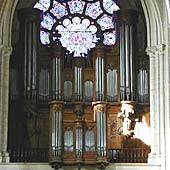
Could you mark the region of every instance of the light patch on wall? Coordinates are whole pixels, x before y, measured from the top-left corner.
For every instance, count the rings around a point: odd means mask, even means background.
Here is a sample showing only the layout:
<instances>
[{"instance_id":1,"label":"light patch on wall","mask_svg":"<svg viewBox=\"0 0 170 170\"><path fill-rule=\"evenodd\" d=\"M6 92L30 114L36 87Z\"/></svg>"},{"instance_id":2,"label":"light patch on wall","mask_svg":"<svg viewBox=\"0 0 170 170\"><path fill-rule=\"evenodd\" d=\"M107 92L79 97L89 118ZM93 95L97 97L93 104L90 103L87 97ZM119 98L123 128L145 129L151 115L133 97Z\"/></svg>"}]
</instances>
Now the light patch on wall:
<instances>
[{"instance_id":1,"label":"light patch on wall","mask_svg":"<svg viewBox=\"0 0 170 170\"><path fill-rule=\"evenodd\" d=\"M147 114L142 117L142 122L136 122L136 127L135 125L134 134L135 132L134 138L137 138L143 141L145 144L150 145L151 145L151 137L150 128L148 123L149 119L149 112L147 116Z\"/></svg>"}]
</instances>

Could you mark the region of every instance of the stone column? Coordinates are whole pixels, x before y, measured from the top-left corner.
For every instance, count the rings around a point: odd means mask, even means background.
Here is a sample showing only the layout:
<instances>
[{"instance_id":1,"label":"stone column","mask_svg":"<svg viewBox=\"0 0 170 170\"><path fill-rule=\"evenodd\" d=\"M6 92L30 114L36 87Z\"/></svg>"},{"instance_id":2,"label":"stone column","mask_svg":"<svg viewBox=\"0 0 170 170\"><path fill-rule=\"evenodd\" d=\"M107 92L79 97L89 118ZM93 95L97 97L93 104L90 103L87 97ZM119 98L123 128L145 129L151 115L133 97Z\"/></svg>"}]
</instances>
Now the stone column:
<instances>
[{"instance_id":1,"label":"stone column","mask_svg":"<svg viewBox=\"0 0 170 170\"><path fill-rule=\"evenodd\" d=\"M164 57L164 66L165 82L164 86L165 92L164 90L165 96L165 105L164 103L165 108L164 113L165 111L165 127L164 125L165 129L165 153L166 163L165 166L167 167L163 169L169 170L170 168L170 160L169 162L170 154L170 45L167 45L166 47L166 51Z\"/></svg>"},{"instance_id":2,"label":"stone column","mask_svg":"<svg viewBox=\"0 0 170 170\"><path fill-rule=\"evenodd\" d=\"M0 46L0 162L9 162L9 155L7 151L7 145L8 127L8 100L9 82L9 61L12 50L12 48L8 46L2 46L4 45Z\"/></svg>"},{"instance_id":3,"label":"stone column","mask_svg":"<svg viewBox=\"0 0 170 170\"><path fill-rule=\"evenodd\" d=\"M162 169L166 169L165 168L166 159L165 161L166 156L166 152L170 152L168 150L168 148L166 148L166 115L169 112L166 112L166 104L169 104L166 99L166 95L164 95L168 92L166 90L169 88L166 88L166 83L165 78L166 80L165 74L166 74L164 70L165 52L165 45L161 44L162 45L157 46L157 49L159 57L158 61L159 63L159 75L160 73L159 80L159 88L160 86L159 95L159 104L160 124L160 145L161 143L160 150L161 158L161 163Z\"/></svg>"},{"instance_id":4,"label":"stone column","mask_svg":"<svg viewBox=\"0 0 170 170\"><path fill-rule=\"evenodd\" d=\"M164 134L164 124L165 126L164 117L164 84L163 86L164 82L163 61L163 45L159 46L147 47L146 51L150 58L150 115L151 135L151 152L148 159L148 162L152 164L161 164L161 155L164 149L163 139L164 137L160 134Z\"/></svg>"}]
</instances>

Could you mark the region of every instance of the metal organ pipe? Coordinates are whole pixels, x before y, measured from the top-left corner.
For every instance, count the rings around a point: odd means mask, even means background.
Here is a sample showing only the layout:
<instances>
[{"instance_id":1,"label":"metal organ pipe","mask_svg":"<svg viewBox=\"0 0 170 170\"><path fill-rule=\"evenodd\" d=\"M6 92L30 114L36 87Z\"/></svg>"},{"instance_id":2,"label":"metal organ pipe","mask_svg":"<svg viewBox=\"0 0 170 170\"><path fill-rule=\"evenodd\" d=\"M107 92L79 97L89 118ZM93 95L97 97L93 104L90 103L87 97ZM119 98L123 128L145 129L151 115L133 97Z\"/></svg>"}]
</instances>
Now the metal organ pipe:
<instances>
[{"instance_id":1,"label":"metal organ pipe","mask_svg":"<svg viewBox=\"0 0 170 170\"><path fill-rule=\"evenodd\" d=\"M118 24L120 28L120 97L122 101L127 100L133 101L134 99L134 93L135 85L134 80L135 82L134 75L135 70L134 67L134 41L135 29L135 25L137 22L138 14L136 11L128 9L124 9L117 12L116 11L117 16L117 20L116 21Z\"/></svg>"},{"instance_id":2,"label":"metal organ pipe","mask_svg":"<svg viewBox=\"0 0 170 170\"><path fill-rule=\"evenodd\" d=\"M104 59L100 57L97 57L96 62L96 100L101 101L105 100L104 99Z\"/></svg>"},{"instance_id":3,"label":"metal organ pipe","mask_svg":"<svg viewBox=\"0 0 170 170\"><path fill-rule=\"evenodd\" d=\"M101 159L105 159L106 155L106 103L102 103L101 101L101 103L97 102L95 103L94 101L93 105L95 114L96 114L96 123L97 139L97 148L98 158Z\"/></svg>"},{"instance_id":4,"label":"metal organ pipe","mask_svg":"<svg viewBox=\"0 0 170 170\"><path fill-rule=\"evenodd\" d=\"M62 152L63 134L63 115L62 111L63 103L60 101L53 101L49 103L50 105L50 111L49 115L50 121L49 125L51 126L49 127L50 133L50 137L49 154L49 161L56 159L56 161L61 162Z\"/></svg>"},{"instance_id":5,"label":"metal organ pipe","mask_svg":"<svg viewBox=\"0 0 170 170\"><path fill-rule=\"evenodd\" d=\"M82 99L82 68L75 66L75 93L76 101L81 101Z\"/></svg>"},{"instance_id":6,"label":"metal organ pipe","mask_svg":"<svg viewBox=\"0 0 170 170\"><path fill-rule=\"evenodd\" d=\"M131 96L132 100L134 98L133 85L134 87L133 81L134 83L134 74L133 69L134 71L133 60L134 53L133 46L133 32L132 25L130 25L130 70L131 68L130 73L131 75L130 76L131 80L130 78L130 88Z\"/></svg>"},{"instance_id":7,"label":"metal organ pipe","mask_svg":"<svg viewBox=\"0 0 170 170\"><path fill-rule=\"evenodd\" d=\"M21 31L19 32L23 33L20 35L20 42L23 50L21 52L21 61L23 65L22 67L23 71L24 88L23 90L24 94L24 98L29 100L34 99L36 99L37 81L36 79L37 75L37 67L36 69L37 61L37 55L38 31L39 25L42 18L41 19L41 15L42 11L32 8L23 8L18 11L18 16L20 23L20 27ZM24 33L24 37L23 35Z\"/></svg>"},{"instance_id":8,"label":"metal organ pipe","mask_svg":"<svg viewBox=\"0 0 170 170\"><path fill-rule=\"evenodd\" d=\"M62 99L61 94L61 57L60 59L61 55L61 47L58 45L54 47L52 47L53 54L52 67L52 100L59 101L63 100Z\"/></svg>"}]
</instances>

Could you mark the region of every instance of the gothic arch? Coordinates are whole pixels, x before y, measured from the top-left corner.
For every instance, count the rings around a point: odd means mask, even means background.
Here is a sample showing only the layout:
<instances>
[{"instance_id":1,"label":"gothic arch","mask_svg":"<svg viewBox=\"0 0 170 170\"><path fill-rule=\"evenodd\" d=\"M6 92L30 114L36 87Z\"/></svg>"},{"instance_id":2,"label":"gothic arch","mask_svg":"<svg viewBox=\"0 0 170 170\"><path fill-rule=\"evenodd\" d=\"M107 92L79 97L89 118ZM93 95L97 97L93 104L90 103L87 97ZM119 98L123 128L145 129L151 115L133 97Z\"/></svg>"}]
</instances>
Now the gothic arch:
<instances>
[{"instance_id":1,"label":"gothic arch","mask_svg":"<svg viewBox=\"0 0 170 170\"><path fill-rule=\"evenodd\" d=\"M1 88L0 95L0 105L3 106L0 110L0 133L3 128L2 130L7 129L7 125L5 123L1 123L3 118L7 119L8 111L8 81L8 77L6 80L5 75L8 74L9 69L8 64L9 66L9 61L7 62L3 61L2 63L2 58L6 57L6 54L8 58L9 57L11 50L10 51L11 45L12 24L12 23L16 6L19 0L2 0L4 1L0 1L1 5L0 10L0 71L1 75L0 76L0 84ZM162 44L164 43L163 27L163 23L158 3L161 1L157 0L152 0L154 1L146 0L141 0L141 2L144 12L146 21L147 31L147 46L150 47ZM0 134L0 135L4 135L0 137L4 139L3 142L1 139L0 143L6 144L8 142L4 141L7 138L7 134L1 133ZM167 9L166 10L168 14L169 9L169 5L167 5ZM169 0L165 0L167 1L165 2L169 4ZM4 103L4 98L6 98Z\"/></svg>"},{"instance_id":2,"label":"gothic arch","mask_svg":"<svg viewBox=\"0 0 170 170\"><path fill-rule=\"evenodd\" d=\"M160 44L164 43L163 42L163 33L162 22L159 9L158 6L158 2L154 1L149 1L145 0L143 1L141 0L141 2L144 12L146 21L147 31L147 46L152 46Z\"/></svg>"}]
</instances>

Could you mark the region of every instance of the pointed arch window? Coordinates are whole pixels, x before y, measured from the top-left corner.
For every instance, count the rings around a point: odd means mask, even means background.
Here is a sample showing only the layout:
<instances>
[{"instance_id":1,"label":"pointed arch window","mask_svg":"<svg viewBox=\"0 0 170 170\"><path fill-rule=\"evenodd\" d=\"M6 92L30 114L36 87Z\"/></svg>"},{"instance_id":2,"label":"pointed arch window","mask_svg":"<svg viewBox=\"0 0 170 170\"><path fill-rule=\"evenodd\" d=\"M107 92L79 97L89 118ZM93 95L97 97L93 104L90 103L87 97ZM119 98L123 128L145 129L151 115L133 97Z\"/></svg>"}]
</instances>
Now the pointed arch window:
<instances>
[{"instance_id":1,"label":"pointed arch window","mask_svg":"<svg viewBox=\"0 0 170 170\"><path fill-rule=\"evenodd\" d=\"M43 11L43 20L41 23L40 38L42 45L49 45L49 46L53 43L61 43L62 46L65 47L68 52L73 54L74 57L86 57L89 50L95 47L97 43L101 42L105 45L110 46L114 45L116 41L116 34L114 24L114 20L112 17L113 12L119 10L119 8L113 0L102 0L104 1L96 0L39 0L34 6L34 8L37 8Z\"/></svg>"}]
</instances>

